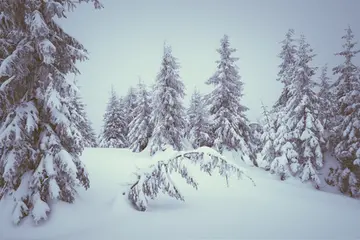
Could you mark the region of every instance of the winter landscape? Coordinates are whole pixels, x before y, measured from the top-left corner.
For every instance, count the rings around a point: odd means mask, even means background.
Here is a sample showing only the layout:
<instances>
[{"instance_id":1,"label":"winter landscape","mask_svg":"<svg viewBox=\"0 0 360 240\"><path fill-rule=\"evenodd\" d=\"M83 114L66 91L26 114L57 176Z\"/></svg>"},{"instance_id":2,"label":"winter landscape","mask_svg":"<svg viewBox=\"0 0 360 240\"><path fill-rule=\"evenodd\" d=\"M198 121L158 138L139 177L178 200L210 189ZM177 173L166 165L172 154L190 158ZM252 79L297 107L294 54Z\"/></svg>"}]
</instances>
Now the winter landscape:
<instances>
[{"instance_id":1,"label":"winter landscape","mask_svg":"<svg viewBox=\"0 0 360 240\"><path fill-rule=\"evenodd\" d=\"M360 26L352 14L360 4L355 1L314 3L312 12L304 1L284 5L285 1L263 2L259 8L245 1L228 1L222 6L208 0L207 7L188 1L170 4L159 0L150 5L144 2L134 5L112 0L1 0L0 5L0 240L63 239L295 239L359 239L360 235L356 228L360 214L360 54ZM139 32L154 33L155 26L184 27L187 20L177 10L189 10L188 16L210 17L219 10L227 10L230 18L238 15L235 9L241 8L263 17L261 21L246 15L249 21L245 27L249 45L241 48L236 28L228 27L231 21L226 15L220 15L216 31L193 38L194 42L218 34L213 50L209 44L197 45L185 53L183 39L192 40L187 33L200 30L194 17L188 30L178 30L181 40L175 41L176 31L160 30L161 41L151 45L155 38L140 38ZM278 39L264 47L257 46L254 31L267 21L274 32L278 23L286 22L281 33L263 33ZM133 18L133 12L144 18L154 17L159 22L171 15L182 20L159 24L149 21L150 31ZM280 15L278 10L270 21L264 11L271 6L298 13ZM308 13L310 20L319 17L316 13L321 7L327 18L301 25L303 14ZM116 52L105 40L121 45L134 41L133 45ZM216 53L203 56L204 64L190 60L204 50ZM132 49L142 49L147 43L151 49L158 45L155 56ZM336 11L339 24L332 25L330 19ZM91 31L99 31L99 36L89 41ZM266 53L274 51L274 56L261 58L263 49ZM247 66L244 62L255 56L259 59ZM160 17L153 13L161 8L166 13ZM128 72L132 80L121 80ZM321 26L325 28L312 31L305 30ZM323 51L318 53L311 40ZM111 24L121 29L113 31ZM127 19L126 27L120 19ZM263 71L268 75L258 75Z\"/></svg>"}]
</instances>

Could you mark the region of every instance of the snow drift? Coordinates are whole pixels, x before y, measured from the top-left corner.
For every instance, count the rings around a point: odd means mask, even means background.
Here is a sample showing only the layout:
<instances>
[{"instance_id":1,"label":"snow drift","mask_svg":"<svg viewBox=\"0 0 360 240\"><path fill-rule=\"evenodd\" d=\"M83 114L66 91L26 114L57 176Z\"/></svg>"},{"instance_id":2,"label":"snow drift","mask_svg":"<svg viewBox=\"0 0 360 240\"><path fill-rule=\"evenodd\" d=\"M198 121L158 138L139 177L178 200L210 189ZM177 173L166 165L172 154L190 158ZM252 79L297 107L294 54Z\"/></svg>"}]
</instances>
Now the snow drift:
<instances>
[{"instance_id":1,"label":"snow drift","mask_svg":"<svg viewBox=\"0 0 360 240\"><path fill-rule=\"evenodd\" d=\"M237 239L257 239L261 238L284 239L327 239L348 239L360 237L359 232L352 225L360 214L359 201L347 197L315 190L308 184L292 179L282 182L275 176L258 168L246 166L238 162L254 180L258 186L254 187L252 181L231 179L228 188L224 178L215 173L211 176L199 170L198 166L189 165L188 170L200 185L198 191L192 188L179 175L173 174L172 179L187 200L183 202L160 194L155 201L150 200L146 212L135 211L124 193L128 190L129 186L137 177L134 173L140 168L146 167L158 160L174 156L175 152L164 152L149 158L147 153L134 153L126 149L86 149L82 157L88 169L92 187L87 191L79 188L79 196L74 204L54 203L53 210L47 221L35 227L31 218L25 219L18 228L12 225L10 220L12 202L8 200L0 203L0 239L9 240L33 239L56 240L65 239L69 240L128 239L202 239L206 238Z\"/></svg>"}]
</instances>

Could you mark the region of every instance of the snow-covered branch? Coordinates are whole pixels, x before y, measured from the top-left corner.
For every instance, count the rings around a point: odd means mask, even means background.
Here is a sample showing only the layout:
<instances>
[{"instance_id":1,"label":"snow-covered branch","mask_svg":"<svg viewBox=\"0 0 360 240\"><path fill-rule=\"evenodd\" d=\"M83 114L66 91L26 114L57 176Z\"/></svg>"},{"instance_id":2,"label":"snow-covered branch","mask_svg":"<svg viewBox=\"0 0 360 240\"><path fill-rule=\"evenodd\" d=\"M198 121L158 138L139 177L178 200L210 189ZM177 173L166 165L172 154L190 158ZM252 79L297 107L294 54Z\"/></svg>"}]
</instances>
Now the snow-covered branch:
<instances>
[{"instance_id":1,"label":"snow-covered branch","mask_svg":"<svg viewBox=\"0 0 360 240\"><path fill-rule=\"evenodd\" d=\"M229 162L222 156L214 150L207 147L202 147L194 151L181 152L174 157L166 161L159 161L141 173L137 173L137 181L130 187L128 194L128 198L137 210L142 211L146 211L148 204L148 198L155 199L160 191L160 190L171 197L184 201L184 198L172 180L170 175L173 171L179 173L186 181L190 185L196 189L198 189L198 184L194 178L189 173L186 166L186 161L199 166L201 170L211 175L214 171L218 171L220 175L226 178L229 187L228 178L234 175L239 179L244 176L251 180L255 187L256 185L252 178L248 176L237 166Z\"/></svg>"}]
</instances>

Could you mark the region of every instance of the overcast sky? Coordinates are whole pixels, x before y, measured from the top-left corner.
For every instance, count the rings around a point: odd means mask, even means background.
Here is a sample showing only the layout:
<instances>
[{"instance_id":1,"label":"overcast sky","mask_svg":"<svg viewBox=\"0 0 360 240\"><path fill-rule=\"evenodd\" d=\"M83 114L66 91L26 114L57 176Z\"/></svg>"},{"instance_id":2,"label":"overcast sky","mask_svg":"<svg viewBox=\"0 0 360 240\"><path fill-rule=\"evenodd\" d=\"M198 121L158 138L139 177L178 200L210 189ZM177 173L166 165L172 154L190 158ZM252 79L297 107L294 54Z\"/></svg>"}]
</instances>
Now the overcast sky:
<instances>
[{"instance_id":1,"label":"overcast sky","mask_svg":"<svg viewBox=\"0 0 360 240\"><path fill-rule=\"evenodd\" d=\"M360 40L360 0L232 0L134 0L130 1L116 0L102 0L105 8L101 10L94 10L91 4L81 4L79 8L60 23L67 32L83 43L90 53L90 60L78 65L82 75L77 76L89 117L95 129L99 132L112 83L120 96L124 95L131 85L137 85L139 75L146 84L153 84L160 67L164 41L172 46L174 56L177 57L181 66L180 75L187 89L187 95L184 101L186 105L195 87L205 94L212 89L203 83L216 71L215 61L220 57L216 51L220 44L219 41L225 33L229 36L231 46L237 49L235 56L240 58L238 64L244 85L244 93L243 104L251 109L246 113L250 121L254 121L261 116L261 100L270 107L280 94L282 86L276 80L279 62L280 42L289 28L294 28L297 36L304 34L317 55L314 60L313 64L320 67L326 63L331 67L343 60L333 54L341 49L341 38L347 25L351 26L356 38ZM356 62L360 64L359 57Z\"/></svg>"}]
</instances>

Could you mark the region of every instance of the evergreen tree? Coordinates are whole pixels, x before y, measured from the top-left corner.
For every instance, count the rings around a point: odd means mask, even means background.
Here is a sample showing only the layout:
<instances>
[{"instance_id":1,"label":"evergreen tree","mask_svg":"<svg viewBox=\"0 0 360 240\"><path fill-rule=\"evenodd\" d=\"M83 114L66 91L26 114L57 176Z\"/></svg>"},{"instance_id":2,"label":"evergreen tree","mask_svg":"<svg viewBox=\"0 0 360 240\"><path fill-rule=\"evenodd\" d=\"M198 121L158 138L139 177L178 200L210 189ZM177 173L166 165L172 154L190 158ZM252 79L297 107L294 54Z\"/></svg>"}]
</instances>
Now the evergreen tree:
<instances>
[{"instance_id":1,"label":"evergreen tree","mask_svg":"<svg viewBox=\"0 0 360 240\"><path fill-rule=\"evenodd\" d=\"M153 103L152 101L153 111L151 121L154 127L151 143L150 155L152 155L159 151L163 151L168 146L172 146L174 150L178 151L183 149L183 138L186 126L185 114L185 110L182 104L182 100L185 94L184 91L185 86L181 81L178 71L179 67L176 58L172 55L172 51L169 46L165 46L160 72L158 74L154 88Z\"/></svg>"},{"instance_id":2,"label":"evergreen tree","mask_svg":"<svg viewBox=\"0 0 360 240\"><path fill-rule=\"evenodd\" d=\"M225 149L238 151L242 154L242 158L244 161L244 156L248 156L253 163L257 165L255 156L249 143L251 142L251 135L248 120L245 115L245 111L249 110L239 102L243 95L243 83L241 82L241 78L238 72L238 68L234 63L239 59L231 56L237 49L230 48L228 36L226 34L221 40L221 47L217 50L220 55L220 60L215 62L218 64L216 73L205 83L215 85L215 88L210 94L206 96L207 102L210 108L211 126L211 130L214 135L213 146L216 150L222 153Z\"/></svg>"},{"instance_id":3,"label":"evergreen tree","mask_svg":"<svg viewBox=\"0 0 360 240\"><path fill-rule=\"evenodd\" d=\"M261 123L253 122L255 123L250 123L249 125L251 132L251 141L253 150L256 154L261 152L263 148L263 144L261 140L261 137L263 133L263 127L259 124Z\"/></svg>"},{"instance_id":4,"label":"evergreen tree","mask_svg":"<svg viewBox=\"0 0 360 240\"><path fill-rule=\"evenodd\" d=\"M50 208L49 201L60 200L71 203L75 201L76 189L80 185L87 189L90 185L87 173L84 165L79 158L83 150L81 139L81 133L74 118L76 114L71 103L75 93L75 85L73 81L67 79L66 75L70 73L77 74L79 72L74 63L87 59L85 48L75 39L67 34L55 21L55 16L59 18L65 17L67 9L73 10L80 1L63 1L3 0L0 4L0 8L2 12L0 31L5 40L1 42L0 75L0 85L2 100L2 122L0 128L0 146L2 146L0 161L0 173L3 184L3 190L0 194L2 200L10 194L14 200L13 222L17 223L30 214L36 223L47 218ZM93 0L97 8L102 7L97 0Z\"/></svg>"},{"instance_id":5,"label":"evergreen tree","mask_svg":"<svg viewBox=\"0 0 360 240\"><path fill-rule=\"evenodd\" d=\"M191 98L190 106L187 112L189 125L188 130L188 137L192 145L195 149L199 147L206 146L210 145L211 138L209 132L210 127L208 120L209 116L206 108L204 100L199 91L195 90Z\"/></svg>"},{"instance_id":6,"label":"evergreen tree","mask_svg":"<svg viewBox=\"0 0 360 240\"><path fill-rule=\"evenodd\" d=\"M151 106L151 102L150 95L146 88L145 84L140 81L138 87L137 95L135 104L136 106L133 112L133 119L129 125L129 134L128 136L130 147L134 152L140 152L144 150L147 146L152 133L152 128L150 123L151 113L152 113Z\"/></svg>"},{"instance_id":7,"label":"evergreen tree","mask_svg":"<svg viewBox=\"0 0 360 240\"><path fill-rule=\"evenodd\" d=\"M0 67L3 60L1 59L6 59L9 54L14 50L15 46L12 41L8 36L8 32L9 32L5 26L6 23L10 22L7 16L6 17L4 12L0 12ZM14 89L10 88L6 88L6 84L4 84L6 79L5 77L1 77L0 73L0 129L2 124L5 120L6 116L6 109L10 108L11 100L7 97L11 96L15 96ZM0 163L0 188L1 190L5 183L2 174L4 170ZM1 162L1 157L4 150L5 150L5 146L0 143L0 160ZM0 200L2 195L2 191L0 191Z\"/></svg>"},{"instance_id":8,"label":"evergreen tree","mask_svg":"<svg viewBox=\"0 0 360 240\"><path fill-rule=\"evenodd\" d=\"M95 132L91 125L91 123L89 119L85 110L85 104L83 103L79 93L76 93L74 97L72 102L76 115L74 116L76 120L76 124L81 133L84 148L85 147L90 147L92 148L97 147L97 141Z\"/></svg>"},{"instance_id":9,"label":"evergreen tree","mask_svg":"<svg viewBox=\"0 0 360 240\"><path fill-rule=\"evenodd\" d=\"M275 152L275 157L271 162L270 169L271 173L280 175L281 180L285 180L287 177L292 175L290 168L290 166L296 166L298 159L298 155L295 149L295 145L292 141L292 136L287 133L290 131L284 118L287 112L286 106L291 95L291 91L290 87L293 82L296 57L297 52L293 37L295 32L293 29L289 29L285 36L285 40L282 41L282 50L279 56L282 62L279 66L280 70L278 73L278 81L281 81L284 85L281 95L274 105L271 116L269 119L273 121L272 126L275 130L275 135L273 140Z\"/></svg>"},{"instance_id":10,"label":"evergreen tree","mask_svg":"<svg viewBox=\"0 0 360 240\"><path fill-rule=\"evenodd\" d=\"M290 85L293 78L294 70L294 63L295 65L297 51L294 42L293 36L295 32L293 29L289 29L285 36L285 39L281 42L282 44L282 50L279 55L279 56L282 61L280 65L279 64L280 71L279 69L277 81L279 81L284 84L284 87L280 97L277 102L276 102L274 107L277 108L281 108L285 106L289 99L290 98L288 86Z\"/></svg>"},{"instance_id":11,"label":"evergreen tree","mask_svg":"<svg viewBox=\"0 0 360 240\"><path fill-rule=\"evenodd\" d=\"M298 167L299 167L298 160L299 155L296 150L296 146L294 137L290 133L291 130L287 124L288 124L285 118L287 114L286 115L285 109L281 109L281 111L278 109L273 113L275 117L274 125L276 129L274 141L275 157L270 165L270 173L279 175L281 180L284 180L293 175L293 173L297 171Z\"/></svg>"},{"instance_id":12,"label":"evergreen tree","mask_svg":"<svg viewBox=\"0 0 360 240\"><path fill-rule=\"evenodd\" d=\"M271 114L267 111L266 107L262 104L263 114L263 121L264 123L263 128L263 132L260 139L261 139L263 146L261 153L263 162L262 166L267 170L269 170L272 162L275 158L275 151L274 142L276 130L274 125L274 121L275 120L271 119Z\"/></svg>"},{"instance_id":13,"label":"evergreen tree","mask_svg":"<svg viewBox=\"0 0 360 240\"><path fill-rule=\"evenodd\" d=\"M287 105L288 114L286 118L290 130L290 134L293 138L298 156L298 162L294 163L291 169L294 174L298 173L302 181L306 181L310 180L317 189L320 185L320 180L318 172L323 166L323 155L322 144L324 143L323 134L324 129L320 120L318 112L320 108L320 101L313 89L316 84L312 77L315 75L316 68L309 65L315 55L309 44L305 42L305 37L302 35L299 42L298 55L295 67L294 80L292 84L290 84L291 96Z\"/></svg>"},{"instance_id":14,"label":"evergreen tree","mask_svg":"<svg viewBox=\"0 0 360 240\"><path fill-rule=\"evenodd\" d=\"M324 148L322 149L330 149L329 143L329 139L332 134L333 136L332 120L334 116L333 115L333 110L335 105L333 92L331 88L330 79L327 74L327 70L328 68L326 64L321 70L320 80L320 84L319 85L320 89L318 95L320 102L319 118L323 125L324 129L324 135L326 143L326 145L322 147Z\"/></svg>"},{"instance_id":15,"label":"evergreen tree","mask_svg":"<svg viewBox=\"0 0 360 240\"><path fill-rule=\"evenodd\" d=\"M323 165L323 152L322 147L324 142L323 135L323 127L319 116L320 100L313 90L315 83L312 79L315 73L316 68L310 66L313 57L312 50L306 41L304 36L301 36L297 53L296 61L292 67L292 76L287 86L284 87L288 90L288 99L284 106L279 105L275 108L276 119L275 123L276 131L274 142L275 150L275 157L270 166L271 172L279 174L282 180L286 179L289 176L299 176L302 181L312 181L315 187L319 189L320 181L318 171Z\"/></svg>"},{"instance_id":16,"label":"evergreen tree","mask_svg":"<svg viewBox=\"0 0 360 240\"><path fill-rule=\"evenodd\" d=\"M123 97L123 102L125 110L125 113L127 125L127 127L134 118L134 111L136 107L137 97L137 90L133 87L131 86L128 91L128 92L124 98Z\"/></svg>"},{"instance_id":17,"label":"evergreen tree","mask_svg":"<svg viewBox=\"0 0 360 240\"><path fill-rule=\"evenodd\" d=\"M359 195L360 187L360 93L360 86L359 69L352 61L353 59L360 50L356 50L354 49L357 43L353 40L354 34L349 26L346 30L346 34L341 38L344 39L343 49L344 50L336 54L345 58L343 63L333 69L334 74L339 76L333 85L335 92L337 106L336 108L336 115L339 116L338 121L335 121L336 126L337 136L334 143L335 147L335 155L339 162L341 167L341 169L337 171L337 185L343 193L348 194L354 197Z\"/></svg>"},{"instance_id":18,"label":"evergreen tree","mask_svg":"<svg viewBox=\"0 0 360 240\"><path fill-rule=\"evenodd\" d=\"M125 110L121 103L122 99L119 99L113 87L112 87L109 100L106 111L104 115L104 123L101 135L100 136L100 147L109 148L124 148L128 146L127 135L126 137L127 126L126 128Z\"/></svg>"}]
</instances>

